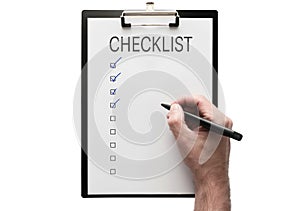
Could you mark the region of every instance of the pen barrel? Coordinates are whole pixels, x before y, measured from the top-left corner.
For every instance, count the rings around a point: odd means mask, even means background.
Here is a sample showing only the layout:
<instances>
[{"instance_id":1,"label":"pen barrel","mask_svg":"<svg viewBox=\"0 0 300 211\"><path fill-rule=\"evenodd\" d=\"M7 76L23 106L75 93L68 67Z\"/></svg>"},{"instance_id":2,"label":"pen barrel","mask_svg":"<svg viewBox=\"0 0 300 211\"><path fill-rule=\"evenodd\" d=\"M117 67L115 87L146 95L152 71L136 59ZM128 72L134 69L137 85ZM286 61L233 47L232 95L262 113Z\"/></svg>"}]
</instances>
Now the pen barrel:
<instances>
[{"instance_id":1,"label":"pen barrel","mask_svg":"<svg viewBox=\"0 0 300 211\"><path fill-rule=\"evenodd\" d=\"M205 119L195 115L191 114L187 112L184 112L186 118L187 118L191 120L199 122L201 126L208 130L212 131L218 134L220 134L224 136L232 138L239 141L241 140L243 136L241 134L234 131L221 125L209 121Z\"/></svg>"},{"instance_id":2,"label":"pen barrel","mask_svg":"<svg viewBox=\"0 0 300 211\"><path fill-rule=\"evenodd\" d=\"M232 138L239 141L241 140L243 136L239 133L232 130L221 125L219 125L213 122L211 122L203 118L185 111L184 112L185 119L187 119L190 121L192 121L198 123L200 127L201 126L208 130L212 131L221 135ZM168 110L170 110L170 108L171 106L167 104L161 103L161 106Z\"/></svg>"}]
</instances>

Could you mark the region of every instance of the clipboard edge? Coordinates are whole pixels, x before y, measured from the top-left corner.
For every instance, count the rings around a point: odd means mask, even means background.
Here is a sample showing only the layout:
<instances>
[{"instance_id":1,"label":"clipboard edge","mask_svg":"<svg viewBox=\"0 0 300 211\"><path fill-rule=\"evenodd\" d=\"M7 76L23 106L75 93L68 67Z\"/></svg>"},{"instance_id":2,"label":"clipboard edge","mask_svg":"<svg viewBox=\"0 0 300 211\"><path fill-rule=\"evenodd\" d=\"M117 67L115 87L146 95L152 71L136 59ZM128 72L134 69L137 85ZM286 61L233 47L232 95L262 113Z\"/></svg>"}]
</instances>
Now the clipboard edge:
<instances>
[{"instance_id":1,"label":"clipboard edge","mask_svg":"<svg viewBox=\"0 0 300 211\"><path fill-rule=\"evenodd\" d=\"M84 198L194 198L196 194L88 194L88 158L86 154L88 148L87 147L88 140L87 137L87 128L88 124L87 117L88 112L87 101L88 103L87 94L87 71L83 71L83 73L81 76L81 197ZM213 76L213 103L217 108L218 104L218 10L176 10L181 18L212 18L213 22L212 57L213 69L214 67ZM81 31L81 71L87 64L87 18L119 18L124 10L82 10Z\"/></svg>"}]
</instances>

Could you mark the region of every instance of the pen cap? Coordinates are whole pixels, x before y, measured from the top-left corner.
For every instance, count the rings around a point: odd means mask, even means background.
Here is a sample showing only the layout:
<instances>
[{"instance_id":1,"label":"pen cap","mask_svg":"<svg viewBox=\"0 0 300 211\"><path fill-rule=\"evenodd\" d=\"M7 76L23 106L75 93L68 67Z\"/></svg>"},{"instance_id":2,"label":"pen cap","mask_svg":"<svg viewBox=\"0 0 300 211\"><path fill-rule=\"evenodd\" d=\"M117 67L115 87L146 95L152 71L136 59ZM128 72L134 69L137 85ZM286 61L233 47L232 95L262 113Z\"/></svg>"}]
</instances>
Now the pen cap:
<instances>
[{"instance_id":1,"label":"pen cap","mask_svg":"<svg viewBox=\"0 0 300 211\"><path fill-rule=\"evenodd\" d=\"M235 132L232 134L232 138L236 140L241 141L241 140L243 136L242 134Z\"/></svg>"}]
</instances>

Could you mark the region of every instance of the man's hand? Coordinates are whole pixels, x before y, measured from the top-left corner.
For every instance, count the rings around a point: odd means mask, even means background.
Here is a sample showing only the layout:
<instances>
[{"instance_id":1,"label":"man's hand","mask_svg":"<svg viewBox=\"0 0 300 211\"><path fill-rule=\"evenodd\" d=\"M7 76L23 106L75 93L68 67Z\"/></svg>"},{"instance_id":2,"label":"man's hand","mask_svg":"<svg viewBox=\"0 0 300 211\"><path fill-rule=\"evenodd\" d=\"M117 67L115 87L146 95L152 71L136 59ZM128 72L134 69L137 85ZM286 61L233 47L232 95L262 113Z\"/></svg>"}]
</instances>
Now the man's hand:
<instances>
[{"instance_id":1,"label":"man's hand","mask_svg":"<svg viewBox=\"0 0 300 211\"><path fill-rule=\"evenodd\" d=\"M184 118L183 110L205 118L206 119L219 124L224 125L228 128L232 128L232 121L222 113L203 96L195 96L197 97L182 98L173 103L172 103L170 111L167 116L169 127L177 141L177 144L184 158L184 162L190 169L194 178L196 200L195 201L195 210L208 211L230 210L230 193L228 173L230 146L229 138L223 136L221 139L215 151L209 159L205 163L200 164L199 160L201 153L205 153L205 149L204 145L209 136L209 131L201 127L198 122L193 122ZM216 140L208 140L209 143Z\"/></svg>"}]
</instances>

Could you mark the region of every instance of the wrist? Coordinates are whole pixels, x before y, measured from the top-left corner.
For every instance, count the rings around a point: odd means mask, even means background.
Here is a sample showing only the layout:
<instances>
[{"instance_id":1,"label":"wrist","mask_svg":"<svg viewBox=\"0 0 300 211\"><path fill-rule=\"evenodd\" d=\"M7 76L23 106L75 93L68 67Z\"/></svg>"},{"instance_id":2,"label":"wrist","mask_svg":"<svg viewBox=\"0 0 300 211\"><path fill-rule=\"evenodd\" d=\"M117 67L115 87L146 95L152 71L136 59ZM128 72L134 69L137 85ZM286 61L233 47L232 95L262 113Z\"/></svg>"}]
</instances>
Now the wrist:
<instances>
[{"instance_id":1,"label":"wrist","mask_svg":"<svg viewBox=\"0 0 300 211\"><path fill-rule=\"evenodd\" d=\"M196 192L202 187L200 186L219 187L217 186L229 185L228 167L224 166L220 166L210 169L206 170L204 169L200 169L200 170L195 172L194 177L194 181Z\"/></svg>"},{"instance_id":2,"label":"wrist","mask_svg":"<svg viewBox=\"0 0 300 211\"><path fill-rule=\"evenodd\" d=\"M230 187L228 173L228 168L223 165L214 168L208 169L201 169L202 171L195 172L194 178L195 190L195 211L218 210L229 211L231 206L230 197Z\"/></svg>"},{"instance_id":3,"label":"wrist","mask_svg":"<svg viewBox=\"0 0 300 211\"><path fill-rule=\"evenodd\" d=\"M209 160L202 164L198 164L197 168L196 169L195 167L193 172L195 184L208 183L213 183L216 181L223 180L229 182L228 176L229 160L230 147L230 143L226 141L222 141L219 145L215 152Z\"/></svg>"}]
</instances>

